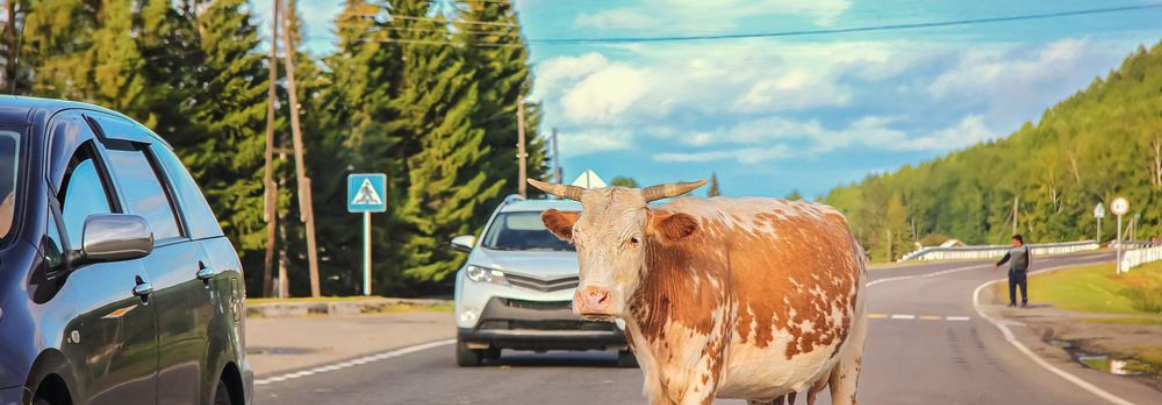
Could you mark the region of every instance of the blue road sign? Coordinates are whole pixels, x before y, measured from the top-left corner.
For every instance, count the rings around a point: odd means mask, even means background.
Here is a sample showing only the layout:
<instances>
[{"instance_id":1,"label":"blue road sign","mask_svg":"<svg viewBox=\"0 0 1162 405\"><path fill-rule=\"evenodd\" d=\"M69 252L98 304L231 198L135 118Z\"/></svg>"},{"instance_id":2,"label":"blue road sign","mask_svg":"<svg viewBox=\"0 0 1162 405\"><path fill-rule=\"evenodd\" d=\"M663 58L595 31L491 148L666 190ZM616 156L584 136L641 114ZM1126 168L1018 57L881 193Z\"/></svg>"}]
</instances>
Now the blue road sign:
<instances>
[{"instance_id":1,"label":"blue road sign","mask_svg":"<svg viewBox=\"0 0 1162 405\"><path fill-rule=\"evenodd\" d=\"M381 173L375 174L349 174L348 179L347 206L348 211L352 213L375 212L385 212L387 208L386 199L386 175Z\"/></svg>"}]
</instances>

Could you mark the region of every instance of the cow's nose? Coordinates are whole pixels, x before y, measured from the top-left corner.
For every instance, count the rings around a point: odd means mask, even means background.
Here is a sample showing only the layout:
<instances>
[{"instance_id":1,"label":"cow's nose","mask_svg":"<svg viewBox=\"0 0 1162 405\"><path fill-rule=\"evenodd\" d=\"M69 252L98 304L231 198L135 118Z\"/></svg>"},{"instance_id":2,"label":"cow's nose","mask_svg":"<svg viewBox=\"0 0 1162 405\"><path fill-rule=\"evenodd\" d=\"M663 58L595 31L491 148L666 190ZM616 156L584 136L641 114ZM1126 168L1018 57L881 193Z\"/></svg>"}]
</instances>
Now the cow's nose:
<instances>
[{"instance_id":1,"label":"cow's nose","mask_svg":"<svg viewBox=\"0 0 1162 405\"><path fill-rule=\"evenodd\" d=\"M575 294L575 307L578 313L582 315L608 315L611 308L611 293L609 289L597 287L586 287L578 290Z\"/></svg>"}]
</instances>

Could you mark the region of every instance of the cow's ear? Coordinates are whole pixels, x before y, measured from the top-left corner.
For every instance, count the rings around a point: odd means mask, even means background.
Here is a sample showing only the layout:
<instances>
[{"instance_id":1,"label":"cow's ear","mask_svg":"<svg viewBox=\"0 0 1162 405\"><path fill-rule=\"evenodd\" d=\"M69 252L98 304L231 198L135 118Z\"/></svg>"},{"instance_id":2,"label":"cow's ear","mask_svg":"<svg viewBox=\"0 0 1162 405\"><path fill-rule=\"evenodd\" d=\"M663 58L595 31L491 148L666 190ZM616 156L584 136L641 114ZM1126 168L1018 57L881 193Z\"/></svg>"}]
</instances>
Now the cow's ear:
<instances>
[{"instance_id":1,"label":"cow's ear","mask_svg":"<svg viewBox=\"0 0 1162 405\"><path fill-rule=\"evenodd\" d=\"M699 226L697 220L688 214L680 213L670 213L650 211L648 215L648 227L647 231L658 238L662 241L668 243L679 241L697 232Z\"/></svg>"},{"instance_id":2,"label":"cow's ear","mask_svg":"<svg viewBox=\"0 0 1162 405\"><path fill-rule=\"evenodd\" d=\"M555 209L548 209L542 213L542 220L547 229L563 241L572 243L573 233L573 228L580 215L578 212L562 212Z\"/></svg>"}]
</instances>

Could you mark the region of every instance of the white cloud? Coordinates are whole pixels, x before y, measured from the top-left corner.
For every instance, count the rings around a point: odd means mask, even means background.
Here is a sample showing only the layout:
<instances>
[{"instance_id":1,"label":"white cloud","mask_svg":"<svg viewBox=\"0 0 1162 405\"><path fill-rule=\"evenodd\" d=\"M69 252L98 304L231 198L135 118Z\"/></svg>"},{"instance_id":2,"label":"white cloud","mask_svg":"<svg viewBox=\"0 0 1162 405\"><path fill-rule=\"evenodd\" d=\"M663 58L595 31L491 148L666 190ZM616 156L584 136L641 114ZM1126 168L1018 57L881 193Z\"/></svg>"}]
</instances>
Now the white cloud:
<instances>
[{"instance_id":1,"label":"white cloud","mask_svg":"<svg viewBox=\"0 0 1162 405\"><path fill-rule=\"evenodd\" d=\"M851 2L847 0L817 0L809 2L798 0L645 0L635 5L608 9L592 13L582 13L575 19L575 25L583 28L639 30L666 28L673 32L697 33L718 32L737 28L746 18L797 17L806 19L818 26L831 26L836 19L850 8Z\"/></svg>"},{"instance_id":2,"label":"white cloud","mask_svg":"<svg viewBox=\"0 0 1162 405\"><path fill-rule=\"evenodd\" d=\"M1047 83L1054 83L1071 76L1074 69L1090 48L1090 41L1086 39L1066 39L1048 44L1045 48L1035 53L1025 54L1019 50L1010 50L990 49L967 52L963 55L957 67L938 76L928 87L928 92L937 100L965 97L971 98L984 97L1003 98L1029 92Z\"/></svg>"},{"instance_id":3,"label":"white cloud","mask_svg":"<svg viewBox=\"0 0 1162 405\"><path fill-rule=\"evenodd\" d=\"M724 160L734 160L744 164L752 164L772 160L784 159L792 156L792 149L785 145L776 145L769 147L749 147L729 150L683 153L660 153L653 156L654 161L665 162L685 163L694 162L704 162Z\"/></svg>"},{"instance_id":4,"label":"white cloud","mask_svg":"<svg viewBox=\"0 0 1162 405\"><path fill-rule=\"evenodd\" d=\"M600 11L592 14L584 13L578 15L575 21L575 25L582 27L605 30L624 28L644 29L657 27L662 23L654 15L637 8L614 8Z\"/></svg>"},{"instance_id":5,"label":"white cloud","mask_svg":"<svg viewBox=\"0 0 1162 405\"><path fill-rule=\"evenodd\" d=\"M985 125L983 117L979 115L970 115L965 117L958 123L948 128L936 132L927 136L911 139L904 143L901 149L914 150L923 150L946 151L964 148L980 142L996 139L996 135Z\"/></svg>"},{"instance_id":6,"label":"white cloud","mask_svg":"<svg viewBox=\"0 0 1162 405\"><path fill-rule=\"evenodd\" d=\"M582 80L565 94L561 100L567 118L574 122L591 124L617 122L623 112L642 97L648 89L647 73L643 70L620 64L614 64L596 72Z\"/></svg>"},{"instance_id":7,"label":"white cloud","mask_svg":"<svg viewBox=\"0 0 1162 405\"><path fill-rule=\"evenodd\" d=\"M603 152L631 149L633 142L633 134L625 129L592 129L576 132L564 131L559 133L558 138L561 143L560 152L565 157L571 157Z\"/></svg>"},{"instance_id":8,"label":"white cloud","mask_svg":"<svg viewBox=\"0 0 1162 405\"><path fill-rule=\"evenodd\" d=\"M785 111L799 111L819 107L837 107L849 105L855 96L843 81L844 75L851 74L855 65L872 65L892 60L892 55L911 49L907 44L864 42L822 44L791 44L768 40L741 40L708 47L692 44L667 44L655 46L631 45L617 48L633 55L632 59L614 62L597 53L549 59L537 66L537 86L534 99L545 100L549 114L565 118L574 124L615 123L630 125L669 119L683 115L725 116L735 114L767 114Z\"/></svg>"},{"instance_id":9,"label":"white cloud","mask_svg":"<svg viewBox=\"0 0 1162 405\"><path fill-rule=\"evenodd\" d=\"M907 131L894 127L902 123L898 117L866 116L853 120L840 130L829 130L816 120L795 120L777 116L746 121L731 127L710 131L695 132L681 137L684 144L696 147L728 147L732 145L747 145L743 148L675 153L659 153L654 155L654 160L672 162L700 162L732 159L744 163L754 163L796 156L816 156L855 147L886 151L927 151L940 152L958 149L983 141L995 139L995 135L985 123L984 118L978 115L968 115L956 124L925 136L912 136ZM803 144L793 149L787 143L792 141Z\"/></svg>"},{"instance_id":10,"label":"white cloud","mask_svg":"<svg viewBox=\"0 0 1162 405\"><path fill-rule=\"evenodd\" d=\"M546 61L538 65L536 69L535 85L530 100L541 100L548 96L555 96L560 94L569 86L573 85L580 79L608 66L608 60L600 53L592 52L580 56L572 57L560 57Z\"/></svg>"},{"instance_id":11,"label":"white cloud","mask_svg":"<svg viewBox=\"0 0 1162 405\"><path fill-rule=\"evenodd\" d=\"M748 92L743 95L736 106L737 110L744 112L772 112L801 109L824 106L842 106L850 102L851 96L850 91L834 83L833 78L824 73L809 73L804 70L792 70L778 77L760 80L754 83Z\"/></svg>"}]
</instances>

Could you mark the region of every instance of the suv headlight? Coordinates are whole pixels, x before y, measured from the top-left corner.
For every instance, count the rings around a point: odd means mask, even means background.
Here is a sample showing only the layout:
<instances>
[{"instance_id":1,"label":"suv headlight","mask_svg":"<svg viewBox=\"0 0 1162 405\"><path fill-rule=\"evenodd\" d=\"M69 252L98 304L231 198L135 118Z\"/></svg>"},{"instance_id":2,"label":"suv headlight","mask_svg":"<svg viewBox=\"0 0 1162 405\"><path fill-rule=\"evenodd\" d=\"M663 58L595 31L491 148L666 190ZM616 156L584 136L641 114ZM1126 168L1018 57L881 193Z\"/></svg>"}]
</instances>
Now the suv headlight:
<instances>
[{"instance_id":1,"label":"suv headlight","mask_svg":"<svg viewBox=\"0 0 1162 405\"><path fill-rule=\"evenodd\" d=\"M476 282L500 285L509 285L502 271L496 270L474 265L470 265L466 267L466 275L469 280Z\"/></svg>"}]
</instances>

